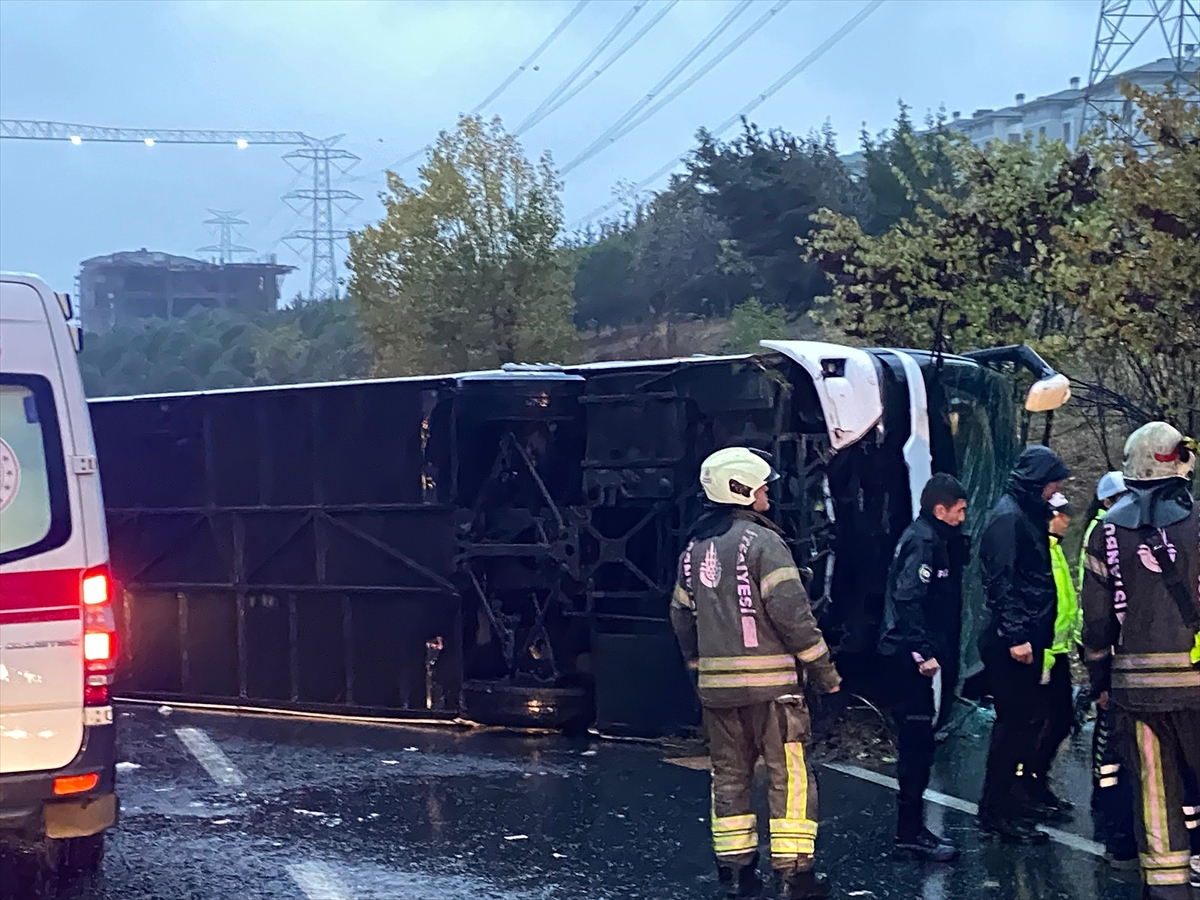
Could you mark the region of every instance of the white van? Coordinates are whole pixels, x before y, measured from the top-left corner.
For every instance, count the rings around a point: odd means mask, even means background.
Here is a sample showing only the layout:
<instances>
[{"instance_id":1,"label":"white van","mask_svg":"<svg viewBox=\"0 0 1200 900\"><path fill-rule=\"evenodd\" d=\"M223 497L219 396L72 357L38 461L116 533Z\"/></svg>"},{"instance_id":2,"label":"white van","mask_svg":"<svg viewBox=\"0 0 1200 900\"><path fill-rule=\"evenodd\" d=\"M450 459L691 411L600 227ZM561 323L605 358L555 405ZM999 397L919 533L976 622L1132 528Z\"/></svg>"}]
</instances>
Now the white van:
<instances>
[{"instance_id":1,"label":"white van","mask_svg":"<svg viewBox=\"0 0 1200 900\"><path fill-rule=\"evenodd\" d=\"M0 841L37 851L40 873L99 868L103 853L103 831L116 822L115 739L109 692L117 652L105 520L91 427L76 356L79 333L67 320L73 317L68 296L56 294L34 276L0 274Z\"/></svg>"}]
</instances>

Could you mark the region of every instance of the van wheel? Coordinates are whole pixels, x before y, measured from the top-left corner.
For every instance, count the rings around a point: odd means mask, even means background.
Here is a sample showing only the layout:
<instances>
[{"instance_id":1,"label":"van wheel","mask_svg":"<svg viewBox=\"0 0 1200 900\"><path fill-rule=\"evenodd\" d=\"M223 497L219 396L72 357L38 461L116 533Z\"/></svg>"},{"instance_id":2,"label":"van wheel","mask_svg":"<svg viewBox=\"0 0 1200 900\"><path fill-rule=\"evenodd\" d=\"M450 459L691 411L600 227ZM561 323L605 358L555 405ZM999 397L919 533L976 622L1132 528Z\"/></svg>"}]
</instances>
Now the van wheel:
<instances>
[{"instance_id":1,"label":"van wheel","mask_svg":"<svg viewBox=\"0 0 1200 900\"><path fill-rule=\"evenodd\" d=\"M103 861L104 849L104 832L91 836L66 839L63 857L64 866L73 873L86 874L93 874L99 870Z\"/></svg>"}]
</instances>

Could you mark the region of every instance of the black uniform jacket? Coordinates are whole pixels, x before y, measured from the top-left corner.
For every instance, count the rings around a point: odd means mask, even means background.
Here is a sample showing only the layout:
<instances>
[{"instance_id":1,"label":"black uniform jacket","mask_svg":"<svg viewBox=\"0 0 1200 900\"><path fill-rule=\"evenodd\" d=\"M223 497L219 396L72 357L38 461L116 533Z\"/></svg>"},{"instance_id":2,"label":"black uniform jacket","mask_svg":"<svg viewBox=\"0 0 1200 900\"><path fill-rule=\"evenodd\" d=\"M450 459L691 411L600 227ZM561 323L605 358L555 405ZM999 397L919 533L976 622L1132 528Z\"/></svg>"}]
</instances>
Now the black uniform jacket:
<instances>
[{"instance_id":1,"label":"black uniform jacket","mask_svg":"<svg viewBox=\"0 0 1200 900\"><path fill-rule=\"evenodd\" d=\"M961 554L956 554L953 563L947 541L957 537L958 530L923 512L905 531L898 542L889 571L879 652L884 655L919 653L926 661L932 657L945 662L958 655L959 619L961 615Z\"/></svg>"},{"instance_id":2,"label":"black uniform jacket","mask_svg":"<svg viewBox=\"0 0 1200 900\"><path fill-rule=\"evenodd\" d=\"M1049 524L1053 513L1041 493L1048 483L1065 479L1070 470L1048 447L1034 445L1021 454L1006 491L993 510L980 540L980 563L991 620L980 636L981 651L998 645L1009 648L1030 642L1036 658L1053 643L1057 596L1050 555Z\"/></svg>"}]
</instances>

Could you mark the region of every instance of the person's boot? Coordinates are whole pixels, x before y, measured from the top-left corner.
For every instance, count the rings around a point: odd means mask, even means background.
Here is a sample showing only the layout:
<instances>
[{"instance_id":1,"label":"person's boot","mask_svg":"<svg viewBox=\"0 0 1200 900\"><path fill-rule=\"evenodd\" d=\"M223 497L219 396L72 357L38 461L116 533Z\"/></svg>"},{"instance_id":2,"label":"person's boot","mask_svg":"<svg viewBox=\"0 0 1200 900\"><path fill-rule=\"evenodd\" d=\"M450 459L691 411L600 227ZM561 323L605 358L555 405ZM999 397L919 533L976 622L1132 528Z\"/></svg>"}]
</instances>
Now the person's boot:
<instances>
[{"instance_id":1,"label":"person's boot","mask_svg":"<svg viewBox=\"0 0 1200 900\"><path fill-rule=\"evenodd\" d=\"M1106 848L1104 857L1108 865L1116 871L1133 871L1140 868L1140 860L1136 848L1132 848L1118 844L1109 844Z\"/></svg>"},{"instance_id":2,"label":"person's boot","mask_svg":"<svg viewBox=\"0 0 1200 900\"><path fill-rule=\"evenodd\" d=\"M1041 783L1031 776L1024 776L1018 779L1014 792L1015 813L1019 816L1033 823L1062 824L1071 822L1073 818L1070 812L1047 802Z\"/></svg>"},{"instance_id":3,"label":"person's boot","mask_svg":"<svg viewBox=\"0 0 1200 900\"><path fill-rule=\"evenodd\" d=\"M775 874L776 897L780 900L822 900L830 896L830 888L824 876L811 870L805 871L786 870L776 869Z\"/></svg>"},{"instance_id":4,"label":"person's boot","mask_svg":"<svg viewBox=\"0 0 1200 900\"><path fill-rule=\"evenodd\" d=\"M763 884L762 880L758 873L759 854L756 852L750 862L742 866L726 864L718 862L718 879L724 898L740 898L757 897L761 891Z\"/></svg>"},{"instance_id":5,"label":"person's boot","mask_svg":"<svg viewBox=\"0 0 1200 900\"><path fill-rule=\"evenodd\" d=\"M1050 836L1029 822L1015 816L999 814L993 811L981 810L978 817L978 825L985 834L997 837L1004 843L1021 844L1042 844L1048 842Z\"/></svg>"},{"instance_id":6,"label":"person's boot","mask_svg":"<svg viewBox=\"0 0 1200 900\"><path fill-rule=\"evenodd\" d=\"M1051 788L1048 777L1041 774L1041 776L1032 776L1028 786L1030 795L1039 802L1045 806L1064 813L1070 813L1074 811L1075 807L1073 803L1056 795Z\"/></svg>"},{"instance_id":7,"label":"person's boot","mask_svg":"<svg viewBox=\"0 0 1200 900\"><path fill-rule=\"evenodd\" d=\"M927 828L923 827L906 835L897 835L894 845L896 851L924 861L941 862L951 862L959 856L959 850L947 840L935 834Z\"/></svg>"}]
</instances>

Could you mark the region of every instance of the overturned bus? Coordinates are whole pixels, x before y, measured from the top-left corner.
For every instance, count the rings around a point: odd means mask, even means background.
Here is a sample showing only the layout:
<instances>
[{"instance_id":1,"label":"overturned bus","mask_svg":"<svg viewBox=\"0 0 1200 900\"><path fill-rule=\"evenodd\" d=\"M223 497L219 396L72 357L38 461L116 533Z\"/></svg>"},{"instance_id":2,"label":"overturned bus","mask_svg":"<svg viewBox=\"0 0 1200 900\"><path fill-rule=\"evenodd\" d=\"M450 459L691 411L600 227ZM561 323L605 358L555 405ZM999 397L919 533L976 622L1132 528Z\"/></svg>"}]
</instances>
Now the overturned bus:
<instances>
[{"instance_id":1,"label":"overturned bus","mask_svg":"<svg viewBox=\"0 0 1200 900\"><path fill-rule=\"evenodd\" d=\"M999 492L1024 439L1030 415L1021 413L1022 383L1031 381L1025 409L1048 414L1070 396L1068 384L1026 346L962 356L769 340L757 355L598 363L578 367L510 366L494 372L105 399L90 402L102 470L114 575L123 584L121 697L407 719L565 728L593 723L602 734L655 736L687 730L698 721L698 704L674 641L666 613L683 536L700 509L697 475L702 458L724 445L749 445L772 453L782 474L772 506L799 563L814 571L809 593L845 674L869 691L887 564L901 530L911 521L924 480L935 470L957 473L969 489L974 528ZM983 601L975 572L966 581L959 683L979 666L973 648Z\"/></svg>"}]
</instances>

